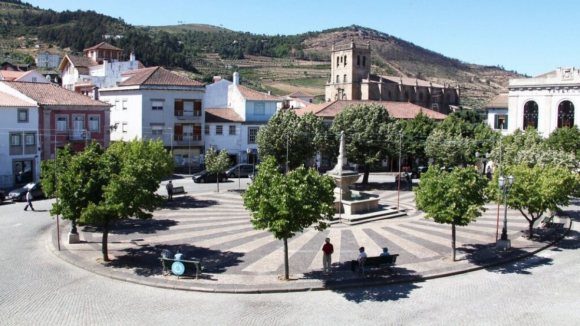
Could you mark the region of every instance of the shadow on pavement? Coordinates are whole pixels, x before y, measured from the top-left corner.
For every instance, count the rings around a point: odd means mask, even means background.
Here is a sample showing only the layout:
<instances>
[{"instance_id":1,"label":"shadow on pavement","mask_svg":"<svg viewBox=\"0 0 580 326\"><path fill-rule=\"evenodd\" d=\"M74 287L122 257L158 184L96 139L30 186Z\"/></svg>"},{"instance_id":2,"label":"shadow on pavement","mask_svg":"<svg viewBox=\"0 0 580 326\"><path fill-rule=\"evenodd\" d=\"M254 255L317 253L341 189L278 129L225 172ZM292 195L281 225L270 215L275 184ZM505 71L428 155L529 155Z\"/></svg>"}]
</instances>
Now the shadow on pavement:
<instances>
[{"instance_id":1,"label":"shadow on pavement","mask_svg":"<svg viewBox=\"0 0 580 326\"><path fill-rule=\"evenodd\" d=\"M364 274L357 272L352 272L350 268L350 262L333 264L333 273L329 276L324 276L321 270L309 272L304 274L304 278L309 279L314 279L322 281L323 286L330 288L331 290L344 296L347 300L359 303L365 301L391 301L403 298L407 298L410 292L419 287L412 283L397 285L391 284L421 277L412 270L397 266L386 268L367 268ZM345 287L346 289L336 289L332 290L333 287ZM364 286L367 289L355 289L360 286ZM391 283L390 287L382 286ZM348 289L350 285L354 289Z\"/></svg>"},{"instance_id":2,"label":"shadow on pavement","mask_svg":"<svg viewBox=\"0 0 580 326\"><path fill-rule=\"evenodd\" d=\"M230 252L225 252L183 244L169 245L164 244L155 246L147 245L143 245L138 248L127 248L118 252L126 254L117 256L115 260L106 265L110 267L126 269L133 269L136 275L143 276L163 275L161 260L160 262L161 253L164 249L171 250L174 254L179 247L181 253L183 253L182 260L201 260L204 273L213 273L217 274L225 272L227 268L238 265L241 261L240 258L245 254ZM204 274L204 279L211 279L205 274Z\"/></svg>"},{"instance_id":3,"label":"shadow on pavement","mask_svg":"<svg viewBox=\"0 0 580 326\"><path fill-rule=\"evenodd\" d=\"M379 190L386 191L384 190L393 191L398 191L398 182L388 182L380 183L374 182L370 182L365 185L360 183L356 183L350 186L351 190L364 191ZM412 191L412 189L415 184L402 181L401 184L401 191L407 192Z\"/></svg>"},{"instance_id":4,"label":"shadow on pavement","mask_svg":"<svg viewBox=\"0 0 580 326\"><path fill-rule=\"evenodd\" d=\"M143 220L133 219L129 219L125 220L122 220L113 225L111 225L109 233L112 234L121 234L126 235L134 233L152 234L161 231L169 230L167 229L178 224L176 221L167 219L160 220L158 219ZM82 229L82 232L93 233L102 233L102 227L100 226L85 225Z\"/></svg>"},{"instance_id":5,"label":"shadow on pavement","mask_svg":"<svg viewBox=\"0 0 580 326\"><path fill-rule=\"evenodd\" d=\"M192 196L174 196L173 201L165 201L161 208L166 209L174 210L187 209L201 208L205 208L217 205L219 202L212 200L197 200Z\"/></svg>"}]
</instances>

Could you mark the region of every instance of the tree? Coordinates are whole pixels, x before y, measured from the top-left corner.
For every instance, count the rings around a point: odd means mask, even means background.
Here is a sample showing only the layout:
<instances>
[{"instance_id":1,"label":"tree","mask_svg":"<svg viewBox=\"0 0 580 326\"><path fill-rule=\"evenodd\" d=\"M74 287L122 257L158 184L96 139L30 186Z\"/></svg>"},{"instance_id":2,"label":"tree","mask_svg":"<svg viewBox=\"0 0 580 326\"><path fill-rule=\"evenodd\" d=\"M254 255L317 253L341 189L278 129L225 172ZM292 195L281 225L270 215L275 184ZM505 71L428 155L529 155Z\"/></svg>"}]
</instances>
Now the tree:
<instances>
[{"instance_id":1,"label":"tree","mask_svg":"<svg viewBox=\"0 0 580 326\"><path fill-rule=\"evenodd\" d=\"M571 128L565 127L554 130L546 140L546 143L548 147L554 150L562 150L566 152L572 152L576 157L576 158L580 159L580 129L575 125Z\"/></svg>"},{"instance_id":2,"label":"tree","mask_svg":"<svg viewBox=\"0 0 580 326\"><path fill-rule=\"evenodd\" d=\"M163 202L163 198L156 194L161 179L170 174L173 169L173 159L164 148L161 141L134 140L130 142L115 142L105 151L98 143L94 142L85 150L70 156L70 162L64 166L58 165L56 186L50 185L60 200L52 206L51 214L61 214L63 219L80 220L88 224L101 226L103 231L102 246L103 261L109 261L107 244L110 227L117 221L133 217L141 219L148 219L153 218L151 212ZM52 182L47 178L48 183Z\"/></svg>"},{"instance_id":3,"label":"tree","mask_svg":"<svg viewBox=\"0 0 580 326\"><path fill-rule=\"evenodd\" d=\"M392 128L393 124L395 120L391 118L383 105L376 103L371 104L349 105L340 113L335 118L332 126L331 131L337 134L344 130L346 138L346 153L349 161L365 166L362 183L367 184L371 165L375 165L390 154L398 153L399 141L399 133Z\"/></svg>"},{"instance_id":4,"label":"tree","mask_svg":"<svg viewBox=\"0 0 580 326\"><path fill-rule=\"evenodd\" d=\"M569 205L570 196L578 187L580 180L578 174L572 172L563 166L548 165L542 166L538 165L530 166L526 163L517 165L507 166L504 171L505 175L513 175L515 179L509 191L507 203L508 207L519 210L529 223L528 235L531 239L533 235L533 227L535 223L547 210L556 211L557 207ZM498 174L495 174L487 189L488 196L499 197L498 180Z\"/></svg>"},{"instance_id":5,"label":"tree","mask_svg":"<svg viewBox=\"0 0 580 326\"><path fill-rule=\"evenodd\" d=\"M222 150L218 153L214 148L210 148L207 153L205 157L205 161L207 173L216 173L217 190L219 193L219 185L220 173L224 173L228 168L231 164L226 148Z\"/></svg>"},{"instance_id":6,"label":"tree","mask_svg":"<svg viewBox=\"0 0 580 326\"><path fill-rule=\"evenodd\" d=\"M35 60L32 56L28 55L26 55L23 60L25 64L27 64L31 65L35 64Z\"/></svg>"},{"instance_id":7,"label":"tree","mask_svg":"<svg viewBox=\"0 0 580 326\"><path fill-rule=\"evenodd\" d=\"M279 170L278 164L275 158L268 156L261 162L260 171L256 176L253 182L243 195L244 205L251 213L252 218L251 222L255 229L269 231L277 240L283 240L284 252L285 279L289 280L288 247L288 239L314 224L316 230L322 231L328 226L322 220L330 220L334 214L334 180L328 176L319 176L315 170L301 166L284 175Z\"/></svg>"},{"instance_id":8,"label":"tree","mask_svg":"<svg viewBox=\"0 0 580 326\"><path fill-rule=\"evenodd\" d=\"M445 224L451 224L452 230L452 241L453 261L456 261L456 225L461 226L465 226L474 221L486 210L484 206L485 202L485 197L484 192L489 181L474 169L470 167L465 168L459 167L450 172L442 171L438 169L429 169L426 173L421 175L421 181L418 187L414 188L416 196L415 201L418 208L426 213L426 218L432 218L436 223Z\"/></svg>"},{"instance_id":9,"label":"tree","mask_svg":"<svg viewBox=\"0 0 580 326\"><path fill-rule=\"evenodd\" d=\"M474 141L474 125L461 119L456 116L450 115L442 122L437 126L427 139L425 147L425 154L429 157L433 158L437 163L446 166L464 166L475 161L475 152L478 144Z\"/></svg>"},{"instance_id":10,"label":"tree","mask_svg":"<svg viewBox=\"0 0 580 326\"><path fill-rule=\"evenodd\" d=\"M435 127L435 121L424 114L422 110L412 119L401 121L402 127L402 133L404 134L403 141L403 152L408 155L417 159L421 162L427 162L427 157L425 153L425 141L434 129Z\"/></svg>"},{"instance_id":11,"label":"tree","mask_svg":"<svg viewBox=\"0 0 580 326\"><path fill-rule=\"evenodd\" d=\"M288 166L290 170L297 168L298 166L303 165L310 159L315 156L316 152L321 149L337 148L336 143L333 143L333 139L329 137L329 128L320 117L316 117L313 113L308 113L300 117L296 115L295 111L289 110L287 111L279 111L270 119L265 127L260 128L257 137L258 150L260 157L273 156L280 166L286 166L286 161L288 158Z\"/></svg>"}]
</instances>

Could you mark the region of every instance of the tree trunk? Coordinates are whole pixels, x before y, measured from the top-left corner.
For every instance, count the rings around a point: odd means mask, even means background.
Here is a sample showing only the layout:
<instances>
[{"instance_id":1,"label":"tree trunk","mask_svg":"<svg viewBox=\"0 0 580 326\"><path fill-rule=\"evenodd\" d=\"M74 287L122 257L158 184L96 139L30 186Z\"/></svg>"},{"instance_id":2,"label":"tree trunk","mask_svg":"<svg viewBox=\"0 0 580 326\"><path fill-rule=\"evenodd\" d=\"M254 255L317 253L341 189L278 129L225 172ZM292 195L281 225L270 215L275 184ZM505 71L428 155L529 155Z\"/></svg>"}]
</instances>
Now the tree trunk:
<instances>
[{"instance_id":1,"label":"tree trunk","mask_svg":"<svg viewBox=\"0 0 580 326\"><path fill-rule=\"evenodd\" d=\"M285 238L283 239L284 245L284 262L285 274L284 276L285 280L289 280L289 270L288 251L288 245L287 238Z\"/></svg>"},{"instance_id":2,"label":"tree trunk","mask_svg":"<svg viewBox=\"0 0 580 326\"><path fill-rule=\"evenodd\" d=\"M452 254L453 260L455 263L456 259L456 230L455 223L452 223L452 249L453 253Z\"/></svg>"},{"instance_id":3,"label":"tree trunk","mask_svg":"<svg viewBox=\"0 0 580 326\"><path fill-rule=\"evenodd\" d=\"M362 179L362 184L368 184L368 182L370 171L370 166L367 164L365 164L363 180Z\"/></svg>"},{"instance_id":4,"label":"tree trunk","mask_svg":"<svg viewBox=\"0 0 580 326\"><path fill-rule=\"evenodd\" d=\"M103 261L107 262L109 261L108 254L108 240L109 226L109 222L107 219L103 227L102 246Z\"/></svg>"}]
</instances>

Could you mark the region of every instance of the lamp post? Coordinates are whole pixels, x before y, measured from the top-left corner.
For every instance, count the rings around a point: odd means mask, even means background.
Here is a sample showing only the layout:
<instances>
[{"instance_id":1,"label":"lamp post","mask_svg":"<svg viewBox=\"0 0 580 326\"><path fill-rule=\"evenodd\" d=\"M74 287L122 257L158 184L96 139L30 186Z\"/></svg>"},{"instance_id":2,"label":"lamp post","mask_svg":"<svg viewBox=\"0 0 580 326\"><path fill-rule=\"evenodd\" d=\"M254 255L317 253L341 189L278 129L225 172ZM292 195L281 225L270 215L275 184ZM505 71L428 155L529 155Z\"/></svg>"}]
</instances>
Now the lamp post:
<instances>
[{"instance_id":1,"label":"lamp post","mask_svg":"<svg viewBox=\"0 0 580 326\"><path fill-rule=\"evenodd\" d=\"M250 155L252 151L252 149L251 148L247 148L246 152L248 157L248 162L250 159ZM253 168L252 174L255 174L255 168L254 161L253 159L251 163Z\"/></svg>"},{"instance_id":2,"label":"lamp post","mask_svg":"<svg viewBox=\"0 0 580 326\"><path fill-rule=\"evenodd\" d=\"M507 231L507 204L508 194L511 187L515 179L511 174L507 179L502 176L501 175L498 179L499 188L503 190L504 194L504 203L505 207L504 218L504 223L500 240L498 240L497 245L500 248L505 250L511 248L511 243L508 238Z\"/></svg>"}]
</instances>

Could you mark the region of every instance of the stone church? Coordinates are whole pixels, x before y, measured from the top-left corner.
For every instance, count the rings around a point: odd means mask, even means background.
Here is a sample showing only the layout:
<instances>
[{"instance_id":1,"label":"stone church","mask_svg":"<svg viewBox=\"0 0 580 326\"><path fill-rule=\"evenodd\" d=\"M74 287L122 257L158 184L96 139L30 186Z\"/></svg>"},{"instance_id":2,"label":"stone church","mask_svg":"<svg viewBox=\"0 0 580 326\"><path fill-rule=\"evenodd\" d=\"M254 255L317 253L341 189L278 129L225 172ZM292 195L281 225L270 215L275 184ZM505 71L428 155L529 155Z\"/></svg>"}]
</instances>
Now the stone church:
<instances>
[{"instance_id":1,"label":"stone church","mask_svg":"<svg viewBox=\"0 0 580 326\"><path fill-rule=\"evenodd\" d=\"M332 45L331 56L331 75L326 85L325 94L326 101L343 100L367 100L378 101L409 102L447 115L451 110L450 106L459 106L460 91L458 87L452 87L448 85L440 85L427 81L414 78L391 76L383 76L371 75L371 53L370 42L364 46L356 45L352 40L350 44Z\"/></svg>"}]
</instances>

